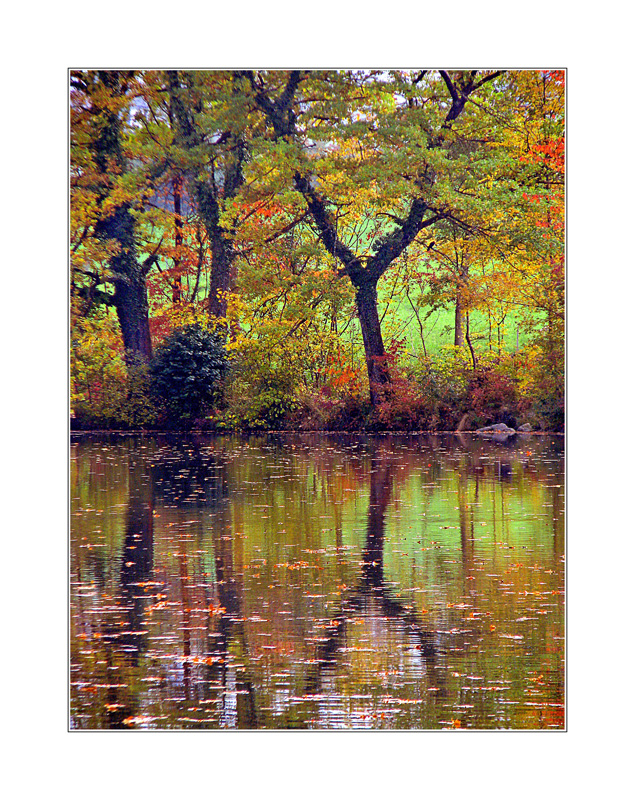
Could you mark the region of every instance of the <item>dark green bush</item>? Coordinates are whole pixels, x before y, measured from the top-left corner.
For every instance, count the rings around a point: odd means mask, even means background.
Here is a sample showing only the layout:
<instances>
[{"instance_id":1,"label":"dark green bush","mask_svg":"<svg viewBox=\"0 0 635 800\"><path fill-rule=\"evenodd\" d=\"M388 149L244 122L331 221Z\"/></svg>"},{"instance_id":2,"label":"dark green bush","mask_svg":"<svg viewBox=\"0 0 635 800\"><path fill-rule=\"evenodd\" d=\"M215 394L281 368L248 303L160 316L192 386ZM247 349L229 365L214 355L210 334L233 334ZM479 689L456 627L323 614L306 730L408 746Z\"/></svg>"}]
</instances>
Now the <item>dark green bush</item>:
<instances>
[{"instance_id":1,"label":"dark green bush","mask_svg":"<svg viewBox=\"0 0 635 800\"><path fill-rule=\"evenodd\" d=\"M196 324L176 330L157 348L151 365L152 385L153 392L163 405L169 421L179 424L192 422L205 416L218 396L226 367L227 356L221 338L213 331Z\"/></svg>"}]
</instances>

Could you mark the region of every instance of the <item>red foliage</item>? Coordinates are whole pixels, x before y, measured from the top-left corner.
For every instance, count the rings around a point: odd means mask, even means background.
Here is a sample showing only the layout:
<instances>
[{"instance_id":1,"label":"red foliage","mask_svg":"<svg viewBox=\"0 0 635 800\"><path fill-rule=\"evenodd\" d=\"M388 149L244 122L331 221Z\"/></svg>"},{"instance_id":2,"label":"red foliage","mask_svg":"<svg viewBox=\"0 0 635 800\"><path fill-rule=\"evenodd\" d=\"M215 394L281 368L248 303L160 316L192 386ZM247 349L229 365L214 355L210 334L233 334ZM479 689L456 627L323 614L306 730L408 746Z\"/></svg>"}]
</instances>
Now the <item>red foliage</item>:
<instances>
[{"instance_id":1,"label":"red foliage","mask_svg":"<svg viewBox=\"0 0 635 800\"><path fill-rule=\"evenodd\" d=\"M513 383L507 376L490 369L482 369L473 377L468 386L468 401L471 408L482 421L486 423L504 421L501 417L506 414L515 414L518 410L518 401L516 389Z\"/></svg>"}]
</instances>

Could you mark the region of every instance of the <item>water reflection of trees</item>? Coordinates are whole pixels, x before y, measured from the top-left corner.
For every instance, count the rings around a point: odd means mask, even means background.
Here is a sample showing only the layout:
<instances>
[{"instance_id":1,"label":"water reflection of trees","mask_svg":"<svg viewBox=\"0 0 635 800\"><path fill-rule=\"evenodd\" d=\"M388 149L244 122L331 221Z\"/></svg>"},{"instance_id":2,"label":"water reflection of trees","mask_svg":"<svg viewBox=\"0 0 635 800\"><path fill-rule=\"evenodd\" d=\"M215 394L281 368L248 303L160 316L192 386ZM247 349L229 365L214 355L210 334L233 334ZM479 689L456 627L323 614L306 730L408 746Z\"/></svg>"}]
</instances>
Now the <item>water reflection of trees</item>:
<instances>
[{"instance_id":1,"label":"water reflection of trees","mask_svg":"<svg viewBox=\"0 0 635 800\"><path fill-rule=\"evenodd\" d=\"M198 557L187 544L185 537L177 535L177 572L175 577L178 584L182 622L180 627L182 655L181 685L184 703L207 704L215 710L215 721L208 718L191 719L188 727L206 727L212 722L226 727L253 728L257 726L255 691L248 673L248 666L235 656L235 651L244 654L244 662L248 662L248 650L244 627L244 587L239 565L235 563L235 542L229 498L230 492L224 448L207 448L204 443L176 438L166 440L152 467L155 501L167 509L192 505L204 510L202 527L197 538ZM200 562L200 547L211 546L214 569L213 575L207 575ZM202 617L207 623L201 627Z\"/></svg>"},{"instance_id":2,"label":"water reflection of trees","mask_svg":"<svg viewBox=\"0 0 635 800\"><path fill-rule=\"evenodd\" d=\"M113 599L122 611L117 620L107 616L103 636L109 675L107 727L112 728L125 728L124 720L137 714L139 710L135 694L128 685L118 684L122 675L126 676L138 666L140 657L147 646L145 611L149 601L143 586L152 580L154 542L153 537L153 501L150 477L144 469L143 461L134 459L131 454L128 464L128 476L129 494L126 519L125 536L121 557L120 576L120 594Z\"/></svg>"},{"instance_id":3,"label":"water reflection of trees","mask_svg":"<svg viewBox=\"0 0 635 800\"><path fill-rule=\"evenodd\" d=\"M291 447L268 443L268 456L243 466L226 456L232 442L211 448L184 442L165 442L149 453L146 461L135 457L133 446L128 453L128 504L120 559L118 591L113 598L106 597L105 576L108 568L98 550L83 555L103 593L101 657L106 666L106 726L123 728L125 719L143 713L143 689L129 679L147 653L147 605L160 590L145 591L144 586L157 578L152 508L168 509L174 520L183 506L201 509L198 540L189 540L175 529L176 568L166 574L180 607L170 612L173 640L177 639L181 654L174 654L184 703L206 703L217 712L187 726L255 728L265 723L266 678L244 619L249 616L245 569L231 503L249 503L244 485L267 486L268 474L275 476L284 468L285 480L281 502L295 502L296 492L308 507L311 493L324 492L325 502L334 507L334 539L339 552L342 547L342 504L347 490L369 494L365 534L356 584L343 593L338 611L330 617L323 640L312 645L311 631L299 625L305 649L315 648L305 670L304 687L305 695L317 695L327 676L342 668L348 625L353 618L380 618L381 624L398 631L418 654L426 680L443 694L446 678L442 641L385 575L386 512L399 493L399 486L427 465L427 479L451 472L456 490L463 576L471 577L475 561L474 506L479 506L481 495L495 485L501 493L524 482L544 483L546 467L531 449L497 448L491 443L469 441L461 448L449 448L446 440L429 437L383 437L379 444L368 438L350 448L346 440L333 440L326 450L313 449L311 441ZM557 485L552 486L554 552L561 552L563 528L557 520L563 504ZM213 559L213 574L207 576L197 560L203 547ZM290 714L286 724L309 724L306 720ZM314 535L309 507L306 525L307 537ZM320 545L320 538L303 540L303 546ZM452 649L467 648L469 634ZM276 636L280 631L275 618L268 621ZM557 472L560 453L551 454ZM201 632L200 619L205 613L206 629ZM174 626L175 613L181 617L178 629Z\"/></svg>"},{"instance_id":4,"label":"water reflection of trees","mask_svg":"<svg viewBox=\"0 0 635 800\"><path fill-rule=\"evenodd\" d=\"M247 673L247 664L235 664L230 658L230 644L234 641L238 642L240 652L244 653L248 663L248 645L244 625L245 612L244 597L244 585L239 579L239 571L236 567L234 556L231 513L228 504L224 503L221 513L217 515L213 533L217 600L223 612L219 615L214 634L209 639L209 651L214 660L207 670L206 678L210 686L219 687L221 692L222 722L226 727L255 728L258 720L254 685Z\"/></svg>"},{"instance_id":5,"label":"water reflection of trees","mask_svg":"<svg viewBox=\"0 0 635 800\"><path fill-rule=\"evenodd\" d=\"M94 548L88 543L83 557L80 549L75 551L73 561L78 581L73 610L76 629L83 631L82 638L87 663L80 668L77 643L72 642L72 652L76 655L72 669L80 684L89 676L99 685L105 694L97 693L96 702L102 701L96 715L106 728L125 728L124 720L138 713L138 699L132 686L134 673L147 646L145 611L148 601L145 589L153 574L153 505L150 479L141 459L135 458L126 447L119 454L119 463L125 464L128 491L122 544L117 565L108 564L104 548ZM95 482L87 501L98 498L102 486ZM90 676L81 673L91 665L95 673ZM82 597L81 587L93 589ZM78 701L81 709L86 698Z\"/></svg>"},{"instance_id":6,"label":"water reflection of trees","mask_svg":"<svg viewBox=\"0 0 635 800\"><path fill-rule=\"evenodd\" d=\"M412 637L417 643L416 647L425 663L426 671L431 685L436 687L443 694L443 672L437 668L437 650L434 633L425 627L419 615L396 596L393 590L387 585L384 575L385 518L390 500L395 473L394 465L385 450L383 455L373 450L370 463L370 489L365 546L362 554L361 575L357 586L343 597L340 611L333 618L328 627L329 633L318 647L313 668L309 671L306 681L306 693L311 694L319 693L324 671L336 669L339 653L344 646L348 622L355 616L368 615L376 611L387 621L399 623L408 637Z\"/></svg>"}]
</instances>

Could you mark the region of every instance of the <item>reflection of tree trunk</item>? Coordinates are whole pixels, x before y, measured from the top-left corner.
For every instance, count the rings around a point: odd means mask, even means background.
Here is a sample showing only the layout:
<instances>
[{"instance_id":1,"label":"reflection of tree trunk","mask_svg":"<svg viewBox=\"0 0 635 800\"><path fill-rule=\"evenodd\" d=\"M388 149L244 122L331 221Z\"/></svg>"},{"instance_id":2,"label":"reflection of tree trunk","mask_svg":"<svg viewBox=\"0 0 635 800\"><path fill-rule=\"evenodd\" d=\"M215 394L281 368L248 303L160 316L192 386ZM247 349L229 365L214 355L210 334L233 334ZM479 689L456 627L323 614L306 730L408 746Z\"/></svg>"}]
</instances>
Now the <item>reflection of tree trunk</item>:
<instances>
[{"instance_id":1,"label":"reflection of tree trunk","mask_svg":"<svg viewBox=\"0 0 635 800\"><path fill-rule=\"evenodd\" d=\"M406 628L409 634L414 635L419 642L418 647L431 674L435 672L436 651L432 633L424 629L418 615L391 594L391 590L385 583L383 572L383 557L386 511L390 501L393 477L393 469L391 464L373 454L371 461L369 506L368 510L366 543L362 556L362 574L359 586L342 601L342 610L330 621L328 637L321 642L315 657L315 665L309 673L305 685L307 694L313 694L319 691L322 670L335 664L338 650L344 641L347 619L353 614L363 614L368 608L369 599L374 597L380 605L381 611L386 618L399 620ZM443 683L442 675L435 675L435 684L439 686Z\"/></svg>"},{"instance_id":2,"label":"reflection of tree trunk","mask_svg":"<svg viewBox=\"0 0 635 800\"><path fill-rule=\"evenodd\" d=\"M144 634L144 610L147 600L141 584L150 579L153 567L153 510L151 482L141 463L129 462L129 496L126 523L126 528L120 575L122 617L105 626L103 638L106 649L106 671L109 687L107 697L110 708L107 712L107 724L109 728L126 728L122 721L137 712L137 698L133 695L131 687L120 687L122 671L115 668L116 656L122 658L132 666L137 666L140 652L145 648L146 640Z\"/></svg>"},{"instance_id":3,"label":"reflection of tree trunk","mask_svg":"<svg viewBox=\"0 0 635 800\"><path fill-rule=\"evenodd\" d=\"M341 506L343 501L341 495L337 497L334 490L334 484L332 480L327 480L327 492L333 509L335 529L335 537L336 547L338 551L342 549L342 513Z\"/></svg>"},{"instance_id":4,"label":"reflection of tree trunk","mask_svg":"<svg viewBox=\"0 0 635 800\"><path fill-rule=\"evenodd\" d=\"M138 585L151 579L153 563L153 510L152 491L150 479L142 464L131 462L129 470L129 497L125 539L120 576L122 598L127 610L128 627L131 632L139 632L144 628L144 608L147 601L143 589ZM140 650L145 645L145 637L131 634L127 639L128 649L135 664Z\"/></svg>"},{"instance_id":5,"label":"reflection of tree trunk","mask_svg":"<svg viewBox=\"0 0 635 800\"><path fill-rule=\"evenodd\" d=\"M551 491L552 495L552 506L553 544L554 556L559 557L564 553L564 528L562 512L563 508L563 497L560 491L560 487L554 486Z\"/></svg>"},{"instance_id":6,"label":"reflection of tree trunk","mask_svg":"<svg viewBox=\"0 0 635 800\"><path fill-rule=\"evenodd\" d=\"M457 500L459 507L459 521L461 541L461 551L464 570L466 574L471 571L473 564L474 539L473 520L469 531L468 526L466 503L466 475L461 471L458 475L458 489Z\"/></svg>"},{"instance_id":7,"label":"reflection of tree trunk","mask_svg":"<svg viewBox=\"0 0 635 800\"><path fill-rule=\"evenodd\" d=\"M384 461L378 461L374 455L371 460L370 483L370 494L367 524L367 535L366 544L363 554L362 573L364 582L367 587L381 588L383 584L383 553L385 522L385 515L390 499L392 484L392 472L391 465Z\"/></svg>"},{"instance_id":8,"label":"reflection of tree trunk","mask_svg":"<svg viewBox=\"0 0 635 800\"><path fill-rule=\"evenodd\" d=\"M190 663L191 649L191 640L190 636L191 626L191 609L192 605L189 587L189 578L187 570L187 556L183 549L182 539L179 544L181 549L178 555L179 573L181 593L181 604L183 621L182 625L183 633L183 674L184 692L186 700L190 700L191 680L191 667Z\"/></svg>"},{"instance_id":9,"label":"reflection of tree trunk","mask_svg":"<svg viewBox=\"0 0 635 800\"><path fill-rule=\"evenodd\" d=\"M234 566L233 538L230 509L222 500L221 505L215 512L214 542L216 577L216 588L220 605L224 611L220 614L216 634L210 647L210 653L221 659L210 668L210 676L223 687L225 694L229 691L236 691L236 702L235 723L237 728L246 729L255 729L258 725L255 691L252 682L241 675L241 670L229 664L229 645L232 640L240 643L243 653L248 652L244 627L244 600Z\"/></svg>"}]
</instances>

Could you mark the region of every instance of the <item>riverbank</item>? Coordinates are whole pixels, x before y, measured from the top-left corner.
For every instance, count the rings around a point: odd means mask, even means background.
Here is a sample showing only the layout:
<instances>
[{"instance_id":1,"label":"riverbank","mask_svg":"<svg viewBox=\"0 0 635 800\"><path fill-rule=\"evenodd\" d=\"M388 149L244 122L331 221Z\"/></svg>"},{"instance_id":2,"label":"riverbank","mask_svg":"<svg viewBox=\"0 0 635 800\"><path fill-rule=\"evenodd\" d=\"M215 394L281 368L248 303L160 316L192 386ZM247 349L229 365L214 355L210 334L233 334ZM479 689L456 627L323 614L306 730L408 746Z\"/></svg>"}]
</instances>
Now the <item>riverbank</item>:
<instances>
[{"instance_id":1,"label":"riverbank","mask_svg":"<svg viewBox=\"0 0 635 800\"><path fill-rule=\"evenodd\" d=\"M188 429L153 429L149 428L127 429L110 429L106 428L84 429L75 429L71 427L69 433L71 437L78 437L96 435L137 436L167 436L182 435L222 436L295 435L308 435L315 434L331 436L353 435L363 435L382 436L386 435L405 436L472 436L482 438L478 431L423 430L320 430L262 429L218 430ZM515 431L515 438L556 436L565 437L565 431L558 432L541 430L539 431Z\"/></svg>"}]
</instances>

